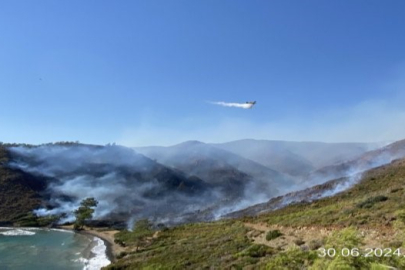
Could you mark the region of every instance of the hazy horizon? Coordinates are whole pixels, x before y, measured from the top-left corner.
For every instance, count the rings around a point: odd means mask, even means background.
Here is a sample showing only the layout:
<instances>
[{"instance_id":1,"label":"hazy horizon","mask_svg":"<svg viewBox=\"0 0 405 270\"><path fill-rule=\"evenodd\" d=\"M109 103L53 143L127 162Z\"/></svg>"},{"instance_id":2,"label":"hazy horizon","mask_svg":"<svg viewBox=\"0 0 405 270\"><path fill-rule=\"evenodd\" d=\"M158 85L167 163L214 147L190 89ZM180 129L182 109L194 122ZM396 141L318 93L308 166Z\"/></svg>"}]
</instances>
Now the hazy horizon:
<instances>
[{"instance_id":1,"label":"hazy horizon","mask_svg":"<svg viewBox=\"0 0 405 270\"><path fill-rule=\"evenodd\" d=\"M111 145L113 144L130 148L160 147L171 147L185 143L192 142L197 142L210 145L223 144L233 142L246 141L250 140L259 141L278 142L295 143L314 143L337 144L373 144L378 146L376 147L382 147L389 144L402 140L382 141L365 142L359 141L352 141L332 142L322 141L300 140L287 140L265 139L241 138L241 139L232 140L228 141L210 142L198 140L190 140L180 141L175 143L169 144L158 144L136 145L126 145L119 143L115 142L97 143L87 141L71 140L60 140L44 142L36 143L31 143L19 141L0 141L0 143L11 144L23 144L40 145L57 143L66 142L76 142L80 144L87 145Z\"/></svg>"}]
</instances>

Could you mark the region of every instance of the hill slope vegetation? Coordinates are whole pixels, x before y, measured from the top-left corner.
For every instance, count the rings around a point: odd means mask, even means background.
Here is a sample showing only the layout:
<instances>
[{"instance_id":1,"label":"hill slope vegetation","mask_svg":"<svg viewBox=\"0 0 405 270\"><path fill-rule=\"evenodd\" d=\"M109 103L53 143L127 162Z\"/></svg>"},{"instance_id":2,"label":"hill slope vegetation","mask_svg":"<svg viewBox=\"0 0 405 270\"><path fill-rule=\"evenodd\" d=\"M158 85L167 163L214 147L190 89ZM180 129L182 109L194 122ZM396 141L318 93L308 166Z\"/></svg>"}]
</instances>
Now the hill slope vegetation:
<instances>
[{"instance_id":1,"label":"hill slope vegetation","mask_svg":"<svg viewBox=\"0 0 405 270\"><path fill-rule=\"evenodd\" d=\"M242 269L262 268L273 269L389 269L386 267L405 267L404 258L396 256L345 256L320 257L317 248L334 248L338 254L345 248L354 249L358 248L364 254L365 248L388 248L395 250L403 246L405 213L405 204L403 199L405 194L405 160L401 159L366 172L357 184L351 188L333 196L309 202L305 201L292 204L268 213L252 217L245 217L234 220L185 225L160 231L141 244L129 241L131 232L115 235L128 250L115 264L110 265L107 269L197 269L201 268ZM267 238L268 234L277 235L276 238ZM317 189L328 188L328 183Z\"/></svg>"}]
</instances>

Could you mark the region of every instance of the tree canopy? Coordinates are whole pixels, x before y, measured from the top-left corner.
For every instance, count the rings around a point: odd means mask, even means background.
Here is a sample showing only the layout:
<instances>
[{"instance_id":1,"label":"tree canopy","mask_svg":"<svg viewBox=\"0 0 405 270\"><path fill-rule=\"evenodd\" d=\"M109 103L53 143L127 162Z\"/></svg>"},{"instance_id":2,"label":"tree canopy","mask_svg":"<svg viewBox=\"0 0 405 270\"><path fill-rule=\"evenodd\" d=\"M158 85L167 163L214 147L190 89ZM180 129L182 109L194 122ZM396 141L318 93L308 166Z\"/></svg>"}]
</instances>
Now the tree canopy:
<instances>
[{"instance_id":1,"label":"tree canopy","mask_svg":"<svg viewBox=\"0 0 405 270\"><path fill-rule=\"evenodd\" d=\"M91 219L95 210L93 209L98 206L98 201L93 198L87 198L83 200L82 201L79 208L74 211L75 216L76 220L74 224L74 229L76 230L82 230L85 224L85 221Z\"/></svg>"}]
</instances>

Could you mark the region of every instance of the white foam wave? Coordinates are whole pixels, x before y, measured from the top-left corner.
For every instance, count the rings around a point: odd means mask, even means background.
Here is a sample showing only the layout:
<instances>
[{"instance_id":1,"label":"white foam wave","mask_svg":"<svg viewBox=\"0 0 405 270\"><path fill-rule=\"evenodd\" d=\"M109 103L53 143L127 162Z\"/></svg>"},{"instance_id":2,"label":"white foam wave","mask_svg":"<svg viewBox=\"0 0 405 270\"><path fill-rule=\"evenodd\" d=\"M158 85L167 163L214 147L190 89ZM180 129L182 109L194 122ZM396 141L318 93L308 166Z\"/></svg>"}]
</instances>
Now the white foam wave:
<instances>
[{"instance_id":1,"label":"white foam wave","mask_svg":"<svg viewBox=\"0 0 405 270\"><path fill-rule=\"evenodd\" d=\"M43 228L33 227L0 227L0 230L11 230L23 228L23 230L30 230L28 231L35 230L43 230Z\"/></svg>"},{"instance_id":2,"label":"white foam wave","mask_svg":"<svg viewBox=\"0 0 405 270\"><path fill-rule=\"evenodd\" d=\"M75 232L71 230L59 229L53 228L50 230L60 232L70 233L74 233Z\"/></svg>"},{"instance_id":3,"label":"white foam wave","mask_svg":"<svg viewBox=\"0 0 405 270\"><path fill-rule=\"evenodd\" d=\"M27 230L17 229L14 229L3 232L0 232L1 235L10 236L26 236L35 235L35 232L34 232Z\"/></svg>"},{"instance_id":4,"label":"white foam wave","mask_svg":"<svg viewBox=\"0 0 405 270\"><path fill-rule=\"evenodd\" d=\"M98 270L105 266L109 265L111 263L106 254L106 247L103 241L99 238L95 237L94 240L96 244L92 249L91 251L94 255L95 256L89 259L81 258L78 260L84 264L84 270Z\"/></svg>"}]
</instances>

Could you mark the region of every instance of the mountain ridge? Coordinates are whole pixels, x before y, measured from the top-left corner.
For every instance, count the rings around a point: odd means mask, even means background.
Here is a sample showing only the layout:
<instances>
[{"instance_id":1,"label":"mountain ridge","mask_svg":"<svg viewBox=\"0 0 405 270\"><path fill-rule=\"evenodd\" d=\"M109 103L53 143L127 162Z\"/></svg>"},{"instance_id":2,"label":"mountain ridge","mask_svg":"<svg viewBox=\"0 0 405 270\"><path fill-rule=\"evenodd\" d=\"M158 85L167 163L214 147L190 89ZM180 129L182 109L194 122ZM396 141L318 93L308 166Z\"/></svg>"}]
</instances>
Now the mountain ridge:
<instances>
[{"instance_id":1,"label":"mountain ridge","mask_svg":"<svg viewBox=\"0 0 405 270\"><path fill-rule=\"evenodd\" d=\"M377 148L381 144L377 143L336 143L314 142L302 142L271 140L263 140L245 139L219 144L211 144L215 146L250 159L263 165L268 167L293 176L303 176L319 168L353 159L370 150Z\"/></svg>"},{"instance_id":2,"label":"mountain ridge","mask_svg":"<svg viewBox=\"0 0 405 270\"><path fill-rule=\"evenodd\" d=\"M281 173L250 160L222 149L217 148L211 145L196 141L188 141L173 146L165 147L156 147L158 146L149 147L133 148L138 152L154 160L167 166L180 169L190 175L195 175L209 182L216 178L208 174L212 173L218 175L215 171L223 170L231 172L235 172L239 171L246 174L250 177L252 181L262 185L262 188L266 189L266 185L272 185L274 189L283 188L293 183L293 179ZM276 194L273 191L269 190L272 194ZM215 181L221 181L219 178Z\"/></svg>"}]
</instances>

